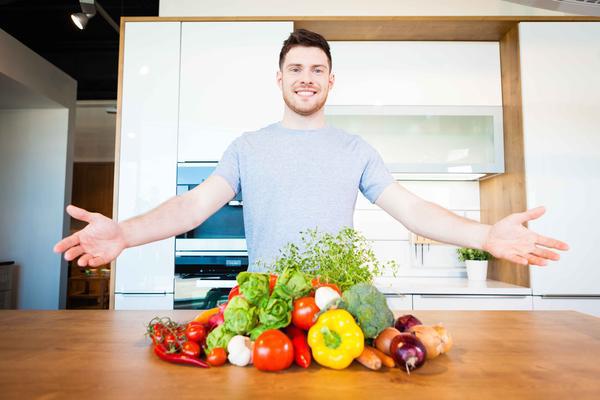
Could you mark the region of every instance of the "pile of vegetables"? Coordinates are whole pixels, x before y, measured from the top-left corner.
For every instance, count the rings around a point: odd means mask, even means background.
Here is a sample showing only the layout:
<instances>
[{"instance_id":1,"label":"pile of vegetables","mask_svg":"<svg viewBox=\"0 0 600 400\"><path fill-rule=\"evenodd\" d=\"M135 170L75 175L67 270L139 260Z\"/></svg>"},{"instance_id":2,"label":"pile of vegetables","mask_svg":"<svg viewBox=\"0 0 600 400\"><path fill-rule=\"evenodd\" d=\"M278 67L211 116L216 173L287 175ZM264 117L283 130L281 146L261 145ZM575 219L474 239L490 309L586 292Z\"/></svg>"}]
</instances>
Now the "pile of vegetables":
<instances>
[{"instance_id":1,"label":"pile of vegetables","mask_svg":"<svg viewBox=\"0 0 600 400\"><path fill-rule=\"evenodd\" d=\"M277 371L289 368L293 362L304 368L309 367L313 359L320 365L335 369L345 369L355 360L372 370L399 365L408 372L421 366L425 361L448 351L452 345L452 341L443 325L425 326L411 314L395 319L384 297L372 284L374 277L381 273L382 269L364 237L351 228L344 228L336 235L309 230L301 233L301 245L288 244L271 268L274 274L243 272L237 276L237 285L230 291L227 303L216 308L204 311L188 324L179 324L167 318L155 318L148 324L147 333L152 339L155 353L166 361L203 367L224 365L227 361L238 366L253 365L262 371ZM392 262L387 266L395 272L398 266Z\"/></svg>"},{"instance_id":2,"label":"pile of vegetables","mask_svg":"<svg viewBox=\"0 0 600 400\"><path fill-rule=\"evenodd\" d=\"M147 331L152 340L155 353L165 361L202 367L223 365L227 362L242 367L252 364L261 371L280 371L288 368L294 363L303 368L308 368L313 360L320 365L334 369L345 369L355 360L369 369L376 370L397 365L409 372L422 366L426 361L448 351L452 345L452 340L443 325L427 326L410 314L395 319L384 297L371 283L357 283L342 291L337 284L323 282L296 267L288 266L280 275L244 272L237 276L238 285L230 291L228 302L217 308L202 312L192 321L186 324L178 324L168 318L155 318L148 324Z\"/></svg>"}]
</instances>

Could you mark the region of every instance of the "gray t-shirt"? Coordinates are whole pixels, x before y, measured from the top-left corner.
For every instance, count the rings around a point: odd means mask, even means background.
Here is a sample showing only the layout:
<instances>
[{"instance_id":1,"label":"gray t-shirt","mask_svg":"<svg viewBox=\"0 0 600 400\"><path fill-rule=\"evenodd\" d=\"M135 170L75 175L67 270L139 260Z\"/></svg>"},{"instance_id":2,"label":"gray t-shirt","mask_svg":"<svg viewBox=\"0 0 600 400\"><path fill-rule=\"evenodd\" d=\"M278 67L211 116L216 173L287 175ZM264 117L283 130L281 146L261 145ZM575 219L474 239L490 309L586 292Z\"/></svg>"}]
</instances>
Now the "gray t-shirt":
<instances>
[{"instance_id":1,"label":"gray t-shirt","mask_svg":"<svg viewBox=\"0 0 600 400\"><path fill-rule=\"evenodd\" d=\"M359 189L372 204L393 179L376 150L360 137L330 126L315 130L297 130L285 128L279 122L256 131L244 133L232 142L223 155L214 173L223 177L237 194L241 189L243 200L243 212L249 260L249 271L257 272L261 268L255 264L259 258L269 266L280 254L280 250L289 242L299 243L301 231L317 228L319 232L338 233L343 227L353 227L353 213Z\"/></svg>"}]
</instances>

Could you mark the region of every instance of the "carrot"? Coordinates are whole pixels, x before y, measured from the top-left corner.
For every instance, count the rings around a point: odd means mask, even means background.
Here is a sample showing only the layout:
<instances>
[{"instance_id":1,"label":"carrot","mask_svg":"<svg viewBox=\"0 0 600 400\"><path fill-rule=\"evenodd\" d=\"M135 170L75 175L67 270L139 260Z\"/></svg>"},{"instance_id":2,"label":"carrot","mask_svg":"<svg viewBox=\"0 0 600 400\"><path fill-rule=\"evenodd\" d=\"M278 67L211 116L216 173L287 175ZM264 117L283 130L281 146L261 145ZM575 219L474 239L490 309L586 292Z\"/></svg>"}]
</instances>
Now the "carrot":
<instances>
[{"instance_id":1,"label":"carrot","mask_svg":"<svg viewBox=\"0 0 600 400\"><path fill-rule=\"evenodd\" d=\"M371 348L371 349L381 360L383 365L391 368L395 367L395 362L393 358L387 355L379 350L375 348Z\"/></svg>"},{"instance_id":2,"label":"carrot","mask_svg":"<svg viewBox=\"0 0 600 400\"><path fill-rule=\"evenodd\" d=\"M201 313L196 316L193 320L195 322L203 323L207 323L209 319L212 315L217 314L219 311L219 307L214 308L202 311Z\"/></svg>"},{"instance_id":3,"label":"carrot","mask_svg":"<svg viewBox=\"0 0 600 400\"><path fill-rule=\"evenodd\" d=\"M365 346L363 351L359 357L355 359L364 366L372 370L377 370L381 368L382 364L381 359L373 352L373 348L369 346Z\"/></svg>"}]
</instances>

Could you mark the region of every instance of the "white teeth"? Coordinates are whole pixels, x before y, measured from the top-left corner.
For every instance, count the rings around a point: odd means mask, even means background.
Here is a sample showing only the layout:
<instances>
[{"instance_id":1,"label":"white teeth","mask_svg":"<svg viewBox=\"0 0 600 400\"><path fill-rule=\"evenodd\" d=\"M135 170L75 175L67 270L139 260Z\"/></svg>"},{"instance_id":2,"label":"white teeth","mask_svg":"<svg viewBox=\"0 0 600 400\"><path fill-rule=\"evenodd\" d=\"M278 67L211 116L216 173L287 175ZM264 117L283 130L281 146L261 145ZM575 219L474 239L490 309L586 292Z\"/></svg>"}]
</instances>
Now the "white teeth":
<instances>
[{"instance_id":1,"label":"white teeth","mask_svg":"<svg viewBox=\"0 0 600 400\"><path fill-rule=\"evenodd\" d=\"M303 96L308 96L306 97L314 95L314 92L306 91L300 91L296 92L298 95Z\"/></svg>"}]
</instances>

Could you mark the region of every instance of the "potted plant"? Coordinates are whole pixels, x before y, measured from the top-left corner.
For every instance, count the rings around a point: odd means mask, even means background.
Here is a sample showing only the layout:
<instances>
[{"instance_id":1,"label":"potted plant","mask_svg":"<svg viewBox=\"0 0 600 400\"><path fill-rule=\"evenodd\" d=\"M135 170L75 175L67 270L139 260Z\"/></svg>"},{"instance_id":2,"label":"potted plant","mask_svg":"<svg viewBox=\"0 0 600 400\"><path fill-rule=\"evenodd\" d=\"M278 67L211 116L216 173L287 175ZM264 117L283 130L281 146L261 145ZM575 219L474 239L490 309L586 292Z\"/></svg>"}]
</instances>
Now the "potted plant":
<instances>
[{"instance_id":1,"label":"potted plant","mask_svg":"<svg viewBox=\"0 0 600 400\"><path fill-rule=\"evenodd\" d=\"M482 250L467 248L460 248L456 250L460 261L464 261L467 269L467 275L469 280L480 281L485 281L487 277L487 272L488 260L492 257L489 253Z\"/></svg>"}]
</instances>

